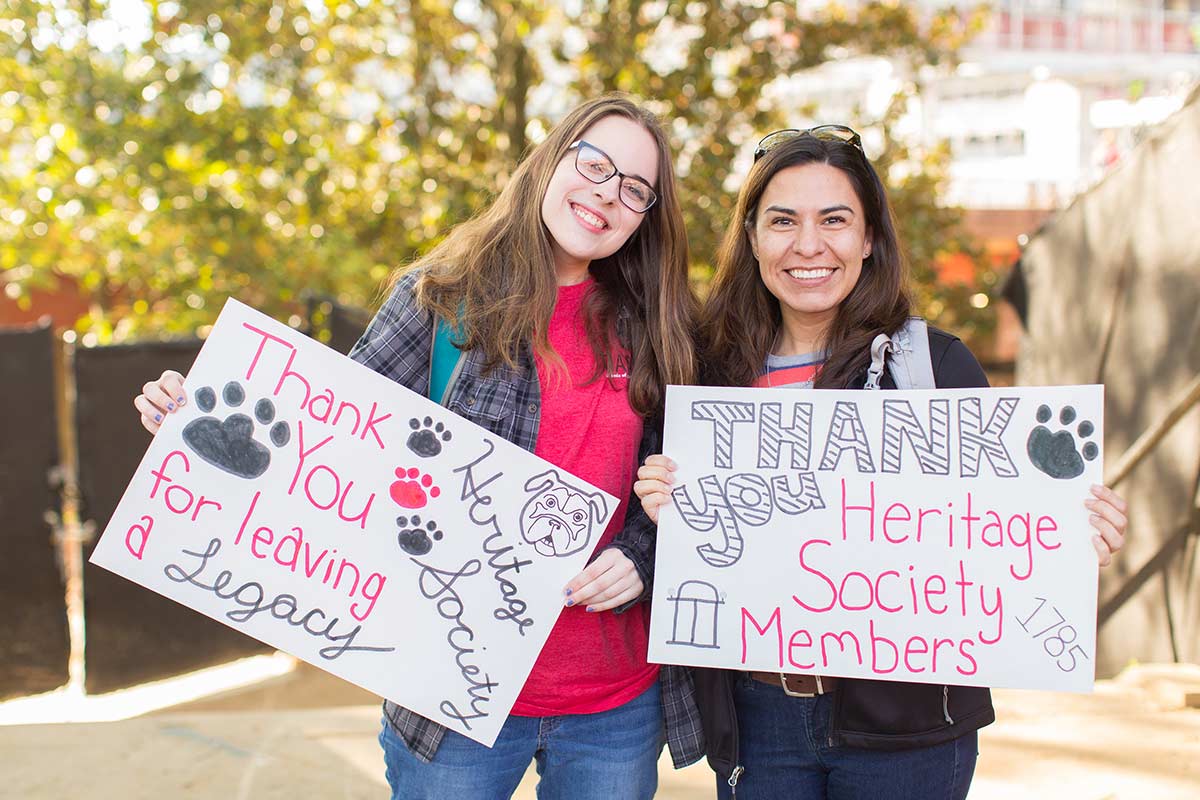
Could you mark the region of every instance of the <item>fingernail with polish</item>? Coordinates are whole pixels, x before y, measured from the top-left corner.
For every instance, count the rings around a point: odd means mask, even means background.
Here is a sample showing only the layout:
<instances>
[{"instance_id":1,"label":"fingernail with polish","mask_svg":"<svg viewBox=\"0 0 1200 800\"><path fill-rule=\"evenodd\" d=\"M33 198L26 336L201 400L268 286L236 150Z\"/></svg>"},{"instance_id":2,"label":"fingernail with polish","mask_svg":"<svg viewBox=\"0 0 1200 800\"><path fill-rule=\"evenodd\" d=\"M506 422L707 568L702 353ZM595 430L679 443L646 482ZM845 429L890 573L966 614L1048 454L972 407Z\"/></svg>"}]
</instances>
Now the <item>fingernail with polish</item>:
<instances>
[{"instance_id":1,"label":"fingernail with polish","mask_svg":"<svg viewBox=\"0 0 1200 800\"><path fill-rule=\"evenodd\" d=\"M565 591L565 595L570 596L573 592L573 590L569 588L568 587Z\"/></svg>"},{"instance_id":2,"label":"fingernail with polish","mask_svg":"<svg viewBox=\"0 0 1200 800\"><path fill-rule=\"evenodd\" d=\"M571 607L575 604L574 600L567 600L565 604L567 607Z\"/></svg>"},{"instance_id":3,"label":"fingernail with polish","mask_svg":"<svg viewBox=\"0 0 1200 800\"><path fill-rule=\"evenodd\" d=\"M167 406L168 410L168 411L172 411L175 409L175 405L169 402Z\"/></svg>"},{"instance_id":4,"label":"fingernail with polish","mask_svg":"<svg viewBox=\"0 0 1200 800\"><path fill-rule=\"evenodd\" d=\"M594 612L595 609L591 606L588 606L586 609L587 612Z\"/></svg>"},{"instance_id":5,"label":"fingernail with polish","mask_svg":"<svg viewBox=\"0 0 1200 800\"><path fill-rule=\"evenodd\" d=\"M156 414L154 418L156 422L160 422L162 420L162 416L160 414Z\"/></svg>"},{"instance_id":6,"label":"fingernail with polish","mask_svg":"<svg viewBox=\"0 0 1200 800\"><path fill-rule=\"evenodd\" d=\"M177 401L179 405L183 405L185 402L185 398L181 396L177 400Z\"/></svg>"}]
</instances>

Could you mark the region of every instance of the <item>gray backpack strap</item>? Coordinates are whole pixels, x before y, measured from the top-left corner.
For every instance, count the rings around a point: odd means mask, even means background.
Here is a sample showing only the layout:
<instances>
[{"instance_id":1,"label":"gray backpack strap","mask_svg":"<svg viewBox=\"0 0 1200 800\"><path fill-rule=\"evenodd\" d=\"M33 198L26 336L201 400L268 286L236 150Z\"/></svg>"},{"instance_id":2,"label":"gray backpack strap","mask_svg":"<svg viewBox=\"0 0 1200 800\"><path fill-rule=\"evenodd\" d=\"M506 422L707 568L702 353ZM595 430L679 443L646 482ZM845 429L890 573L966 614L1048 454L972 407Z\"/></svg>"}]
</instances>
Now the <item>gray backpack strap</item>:
<instances>
[{"instance_id":1,"label":"gray backpack strap","mask_svg":"<svg viewBox=\"0 0 1200 800\"><path fill-rule=\"evenodd\" d=\"M890 337L881 334L873 341L871 351L872 361L864 388L878 389L885 362L898 389L929 389L936 388L929 347L927 323L921 317L910 317L900 329Z\"/></svg>"},{"instance_id":2,"label":"gray backpack strap","mask_svg":"<svg viewBox=\"0 0 1200 800\"><path fill-rule=\"evenodd\" d=\"M885 366L888 354L893 348L891 339L885 334L880 333L873 341L871 347L871 364L868 370L867 378L863 388L873 390L880 388L880 382Z\"/></svg>"},{"instance_id":3,"label":"gray backpack strap","mask_svg":"<svg viewBox=\"0 0 1200 800\"><path fill-rule=\"evenodd\" d=\"M893 348L889 368L897 387L901 389L932 389L936 387L929 345L928 329L925 320L919 317L910 317L902 328L892 336Z\"/></svg>"}]
</instances>

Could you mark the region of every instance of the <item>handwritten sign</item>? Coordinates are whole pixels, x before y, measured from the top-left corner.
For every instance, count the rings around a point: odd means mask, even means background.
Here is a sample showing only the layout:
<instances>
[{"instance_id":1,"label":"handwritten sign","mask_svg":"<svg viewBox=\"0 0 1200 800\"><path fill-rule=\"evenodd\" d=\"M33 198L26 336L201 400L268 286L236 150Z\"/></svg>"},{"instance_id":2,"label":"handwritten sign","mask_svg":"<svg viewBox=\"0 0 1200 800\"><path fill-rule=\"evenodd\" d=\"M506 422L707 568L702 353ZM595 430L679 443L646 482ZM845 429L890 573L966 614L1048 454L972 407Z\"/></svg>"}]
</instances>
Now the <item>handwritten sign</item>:
<instances>
[{"instance_id":1,"label":"handwritten sign","mask_svg":"<svg viewBox=\"0 0 1200 800\"><path fill-rule=\"evenodd\" d=\"M1101 477L1103 386L917 391L818 391L669 387L664 452L679 464L672 503L661 511L650 645L651 661L747 670L831 675L915 682L1089 691L1094 679L1097 565L1084 498Z\"/></svg>"},{"instance_id":2,"label":"handwritten sign","mask_svg":"<svg viewBox=\"0 0 1200 800\"><path fill-rule=\"evenodd\" d=\"M92 562L413 710L486 745L492 745L560 611L562 586L584 566L618 501L411 391L233 300L228 301L188 377L189 403L168 418L149 448L93 554Z\"/></svg>"}]
</instances>

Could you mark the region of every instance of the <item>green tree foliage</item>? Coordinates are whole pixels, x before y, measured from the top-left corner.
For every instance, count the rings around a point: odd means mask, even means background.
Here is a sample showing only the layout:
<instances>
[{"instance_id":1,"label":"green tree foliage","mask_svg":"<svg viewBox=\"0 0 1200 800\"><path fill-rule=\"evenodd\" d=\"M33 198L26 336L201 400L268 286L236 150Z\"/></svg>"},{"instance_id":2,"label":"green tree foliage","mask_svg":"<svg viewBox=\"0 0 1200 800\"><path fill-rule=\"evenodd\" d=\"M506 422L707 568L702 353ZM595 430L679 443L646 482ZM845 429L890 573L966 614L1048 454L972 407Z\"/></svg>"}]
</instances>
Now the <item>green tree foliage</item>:
<instances>
[{"instance_id":1,"label":"green tree foliage","mask_svg":"<svg viewBox=\"0 0 1200 800\"><path fill-rule=\"evenodd\" d=\"M494 196L527 146L576 100L613 88L651 99L674 138L694 260L701 283L725 225L753 143L764 132L811 117L821 109L787 89L792 78L829 61L868 53L893 58L906 82L923 66L947 60L975 24L949 13L920 21L902 4L870 3L802 11L807 3L579 1L550 6L524 0L357 0L250 0L236 4L207 0L145 3L141 18L114 18L117 5L81 0L0 0L0 149L9 155L0 167L0 261L9 295L20 297L54 273L76 278L91 297L92 312L76 326L105 341L143 333L190 331L209 323L230 294L284 320L298 311L303 292L325 293L357 306L374 303L390 270L422 252ZM964 248L957 212L936 205L946 152L912 153L890 135L913 88L902 83L890 110L877 121L852 108L849 121L877 132L870 150L890 181L927 310L968 308L929 278L936 253ZM959 314L952 322L970 327L978 320Z\"/></svg>"}]
</instances>

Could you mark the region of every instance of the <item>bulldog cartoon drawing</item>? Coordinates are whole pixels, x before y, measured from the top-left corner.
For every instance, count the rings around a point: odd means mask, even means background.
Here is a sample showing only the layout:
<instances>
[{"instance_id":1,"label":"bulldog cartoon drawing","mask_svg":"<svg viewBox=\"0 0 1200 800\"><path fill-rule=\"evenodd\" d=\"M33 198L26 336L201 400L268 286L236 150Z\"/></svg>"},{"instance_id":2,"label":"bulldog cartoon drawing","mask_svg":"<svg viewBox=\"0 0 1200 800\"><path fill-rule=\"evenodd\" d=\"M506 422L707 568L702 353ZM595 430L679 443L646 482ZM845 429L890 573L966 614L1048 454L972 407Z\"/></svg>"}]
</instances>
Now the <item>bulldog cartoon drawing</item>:
<instances>
[{"instance_id":1,"label":"bulldog cartoon drawing","mask_svg":"<svg viewBox=\"0 0 1200 800\"><path fill-rule=\"evenodd\" d=\"M607 511L606 500L602 494L584 492L564 482L556 471L550 470L530 478L525 485L526 491L534 492L521 511L521 529L524 539L533 545L538 553L545 556L565 556L579 551L588 545L593 525L604 518Z\"/></svg>"}]
</instances>

